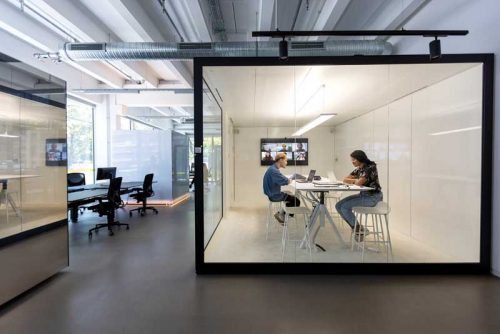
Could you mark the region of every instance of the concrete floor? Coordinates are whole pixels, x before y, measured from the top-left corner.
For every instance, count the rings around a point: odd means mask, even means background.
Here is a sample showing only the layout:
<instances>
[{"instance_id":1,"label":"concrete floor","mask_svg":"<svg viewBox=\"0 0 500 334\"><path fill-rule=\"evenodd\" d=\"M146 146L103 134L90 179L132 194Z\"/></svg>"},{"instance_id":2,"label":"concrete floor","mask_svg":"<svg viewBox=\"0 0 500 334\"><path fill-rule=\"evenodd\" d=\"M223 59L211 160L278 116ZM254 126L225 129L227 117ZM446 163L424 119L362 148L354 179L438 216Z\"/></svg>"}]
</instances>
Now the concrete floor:
<instances>
[{"instance_id":1,"label":"concrete floor","mask_svg":"<svg viewBox=\"0 0 500 334\"><path fill-rule=\"evenodd\" d=\"M120 213L120 219L132 223L129 231L123 229L110 238L104 231L88 242L87 231L91 222L96 222L97 218L82 219L78 224L71 224L70 250L71 264L69 268L0 310L0 333L253 333L441 333L500 333L500 280L487 276L239 276L196 276L194 269L194 215L192 202L169 209L162 209L158 215L129 219L126 212Z\"/></svg>"}]
</instances>

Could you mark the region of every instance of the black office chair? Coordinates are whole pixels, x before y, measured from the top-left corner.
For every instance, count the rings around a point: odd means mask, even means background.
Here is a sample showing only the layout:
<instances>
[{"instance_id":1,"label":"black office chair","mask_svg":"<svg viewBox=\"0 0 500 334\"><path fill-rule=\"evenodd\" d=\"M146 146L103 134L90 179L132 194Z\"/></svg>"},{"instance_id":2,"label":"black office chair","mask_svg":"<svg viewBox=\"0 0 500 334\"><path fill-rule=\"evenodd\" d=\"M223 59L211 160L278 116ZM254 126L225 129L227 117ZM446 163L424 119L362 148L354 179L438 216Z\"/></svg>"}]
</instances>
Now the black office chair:
<instances>
[{"instance_id":1,"label":"black office chair","mask_svg":"<svg viewBox=\"0 0 500 334\"><path fill-rule=\"evenodd\" d=\"M112 226L126 226L127 231L129 228L129 224L121 223L115 220L115 211L119 206L121 201L120 192L121 185L122 181L122 177L118 177L111 180L109 186L107 195L105 200L100 198L98 204L88 208L98 213L100 217L106 215L107 217L107 223L103 224L96 224L95 227L89 230L89 238L92 238L92 231L98 232L99 229L107 226L109 235L111 236L114 234L112 230Z\"/></svg>"},{"instance_id":2,"label":"black office chair","mask_svg":"<svg viewBox=\"0 0 500 334\"><path fill-rule=\"evenodd\" d=\"M67 176L67 187L76 186L86 185L85 174L83 173L68 173Z\"/></svg>"},{"instance_id":3,"label":"black office chair","mask_svg":"<svg viewBox=\"0 0 500 334\"><path fill-rule=\"evenodd\" d=\"M68 173L67 176L67 186L70 187L78 186L82 186L86 185L85 174L83 173ZM81 206L77 209L79 209L80 214L83 214L84 210L89 206Z\"/></svg>"},{"instance_id":4,"label":"black office chair","mask_svg":"<svg viewBox=\"0 0 500 334\"><path fill-rule=\"evenodd\" d=\"M147 198L153 196L154 192L152 188L154 174L150 173L145 176L142 189L138 189L136 193L129 196L129 197L137 199L137 203L142 202L142 207L134 209L129 212L131 218L133 211L138 211L142 217L146 214L146 210L151 210L158 214L158 210L155 208L147 205Z\"/></svg>"}]
</instances>

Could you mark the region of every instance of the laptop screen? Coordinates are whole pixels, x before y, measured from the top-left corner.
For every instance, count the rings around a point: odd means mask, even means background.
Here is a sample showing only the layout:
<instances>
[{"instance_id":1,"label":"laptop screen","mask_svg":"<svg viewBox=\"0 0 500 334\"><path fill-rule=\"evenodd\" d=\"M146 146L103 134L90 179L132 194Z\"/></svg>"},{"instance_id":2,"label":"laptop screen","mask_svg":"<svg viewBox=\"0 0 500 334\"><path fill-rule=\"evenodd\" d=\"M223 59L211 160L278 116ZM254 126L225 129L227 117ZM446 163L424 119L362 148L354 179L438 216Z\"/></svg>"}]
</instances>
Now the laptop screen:
<instances>
[{"instance_id":1,"label":"laptop screen","mask_svg":"<svg viewBox=\"0 0 500 334\"><path fill-rule=\"evenodd\" d=\"M316 172L316 170L310 170L307 180L307 182L312 182Z\"/></svg>"}]
</instances>

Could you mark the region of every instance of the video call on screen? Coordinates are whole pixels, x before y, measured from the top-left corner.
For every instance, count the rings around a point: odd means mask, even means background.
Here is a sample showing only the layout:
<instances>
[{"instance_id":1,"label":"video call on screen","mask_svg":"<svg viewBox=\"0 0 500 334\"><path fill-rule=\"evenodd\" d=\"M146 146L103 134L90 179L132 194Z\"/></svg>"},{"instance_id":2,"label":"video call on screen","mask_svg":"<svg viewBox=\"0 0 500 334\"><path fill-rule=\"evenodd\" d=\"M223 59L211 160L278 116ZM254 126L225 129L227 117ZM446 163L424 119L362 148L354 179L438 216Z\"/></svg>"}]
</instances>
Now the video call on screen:
<instances>
[{"instance_id":1,"label":"video call on screen","mask_svg":"<svg viewBox=\"0 0 500 334\"><path fill-rule=\"evenodd\" d=\"M261 148L260 153L261 165L270 165L273 163L277 153L281 152L286 153L289 165L308 165L308 159L309 147L307 138L298 138L294 139L280 138L263 138L261 141Z\"/></svg>"}]
</instances>

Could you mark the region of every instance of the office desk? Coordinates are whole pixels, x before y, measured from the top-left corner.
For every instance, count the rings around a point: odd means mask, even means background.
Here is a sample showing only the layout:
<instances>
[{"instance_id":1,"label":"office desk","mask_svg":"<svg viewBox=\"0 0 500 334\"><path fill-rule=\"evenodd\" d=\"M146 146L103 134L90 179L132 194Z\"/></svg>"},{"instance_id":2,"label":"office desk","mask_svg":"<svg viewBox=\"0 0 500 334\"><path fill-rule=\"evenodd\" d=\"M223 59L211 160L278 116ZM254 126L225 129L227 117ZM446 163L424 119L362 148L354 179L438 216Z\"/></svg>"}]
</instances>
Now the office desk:
<instances>
[{"instance_id":1,"label":"office desk","mask_svg":"<svg viewBox=\"0 0 500 334\"><path fill-rule=\"evenodd\" d=\"M68 207L70 211L70 218L72 222L76 223L78 220L78 210L79 206L87 204L94 202L100 198L105 198L107 195L109 184L93 184L89 185L68 187ZM120 194L126 194L138 189L142 188L143 182L135 181L129 182L123 182L121 186Z\"/></svg>"},{"instance_id":2,"label":"office desk","mask_svg":"<svg viewBox=\"0 0 500 334\"><path fill-rule=\"evenodd\" d=\"M325 218L328 220L341 244L345 246L346 244L333 221L333 219L329 213L327 208L325 205L325 193L332 191L343 191L356 192L373 190L373 188L354 185L318 185L313 182L309 183L298 183L292 180L290 186L300 193L304 192L313 194L314 199L317 199L317 203L312 212L309 227L310 232L309 234L311 239L309 241L304 238L301 243L300 247L304 248L308 242L314 244L315 239L319 230L325 223ZM314 195L314 193L319 193L319 200ZM317 226L316 230L312 233L313 229ZM300 195L309 199L309 197ZM319 219L319 225L316 223Z\"/></svg>"},{"instance_id":3,"label":"office desk","mask_svg":"<svg viewBox=\"0 0 500 334\"><path fill-rule=\"evenodd\" d=\"M93 184L77 186L72 186L68 187L68 193L70 193L88 190L108 189L109 185L108 183L103 183L101 184ZM141 189L143 184L143 182L137 181L133 181L129 182L122 182L121 189L125 189L129 190L134 189Z\"/></svg>"}]
</instances>

